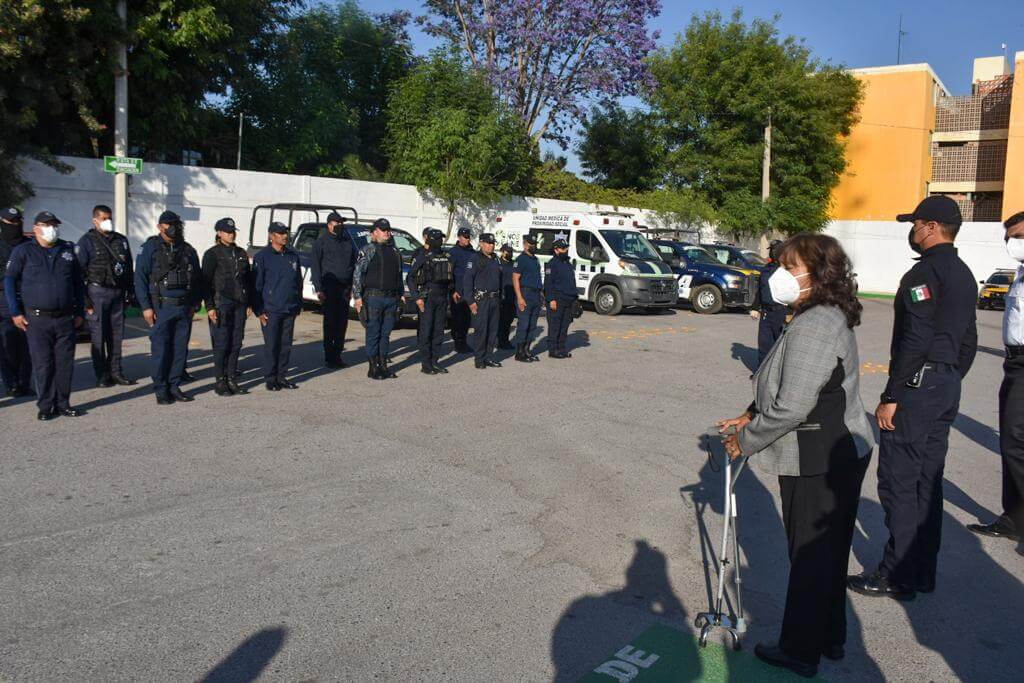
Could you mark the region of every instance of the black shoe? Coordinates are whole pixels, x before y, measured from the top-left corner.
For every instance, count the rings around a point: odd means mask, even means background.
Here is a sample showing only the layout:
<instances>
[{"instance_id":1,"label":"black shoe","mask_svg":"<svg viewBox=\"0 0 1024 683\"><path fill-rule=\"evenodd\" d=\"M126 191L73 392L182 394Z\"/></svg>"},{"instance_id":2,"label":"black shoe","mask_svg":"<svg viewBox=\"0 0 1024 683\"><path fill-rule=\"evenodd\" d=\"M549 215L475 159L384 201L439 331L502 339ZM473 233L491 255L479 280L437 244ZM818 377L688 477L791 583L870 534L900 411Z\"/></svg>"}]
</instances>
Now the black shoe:
<instances>
[{"instance_id":1,"label":"black shoe","mask_svg":"<svg viewBox=\"0 0 1024 683\"><path fill-rule=\"evenodd\" d=\"M514 356L514 360L520 362L529 362L529 358L525 351L525 345L520 344L516 346L516 352Z\"/></svg>"},{"instance_id":2,"label":"black shoe","mask_svg":"<svg viewBox=\"0 0 1024 683\"><path fill-rule=\"evenodd\" d=\"M168 393L158 393L156 396L156 400L159 405L170 405L175 402L173 397Z\"/></svg>"},{"instance_id":3,"label":"black shoe","mask_svg":"<svg viewBox=\"0 0 1024 683\"><path fill-rule=\"evenodd\" d=\"M192 382L195 378L191 374L184 370L181 374L181 382Z\"/></svg>"},{"instance_id":4,"label":"black shoe","mask_svg":"<svg viewBox=\"0 0 1024 683\"><path fill-rule=\"evenodd\" d=\"M267 381L265 386L268 391L280 391L281 387L274 381Z\"/></svg>"},{"instance_id":5,"label":"black shoe","mask_svg":"<svg viewBox=\"0 0 1024 683\"><path fill-rule=\"evenodd\" d=\"M385 358L381 358L377 360L381 379L390 379L397 378L397 374L393 370L388 367L388 360Z\"/></svg>"},{"instance_id":6,"label":"black shoe","mask_svg":"<svg viewBox=\"0 0 1024 683\"><path fill-rule=\"evenodd\" d=\"M826 647L821 654L829 660L836 661L842 660L845 656L845 649L843 645L831 645Z\"/></svg>"},{"instance_id":7,"label":"black shoe","mask_svg":"<svg viewBox=\"0 0 1024 683\"><path fill-rule=\"evenodd\" d=\"M787 654L777 646L767 645L759 642L754 648L754 652L757 657L766 663L772 666L787 669L802 677L811 678L815 676L817 672L817 666L796 659Z\"/></svg>"},{"instance_id":8,"label":"black shoe","mask_svg":"<svg viewBox=\"0 0 1024 683\"><path fill-rule=\"evenodd\" d=\"M891 582L888 577L877 571L871 574L855 575L848 576L847 583L849 589L860 594L875 597L889 597L901 601L909 601L915 599L915 591L911 588Z\"/></svg>"},{"instance_id":9,"label":"black shoe","mask_svg":"<svg viewBox=\"0 0 1024 683\"><path fill-rule=\"evenodd\" d=\"M494 361L489 359L485 361L485 363L488 367L494 368L498 368L502 367L500 362L498 361Z\"/></svg>"},{"instance_id":10,"label":"black shoe","mask_svg":"<svg viewBox=\"0 0 1024 683\"><path fill-rule=\"evenodd\" d=\"M367 377L371 379L379 379L378 375L379 371L377 367L377 363L376 358L370 358L368 361L368 368Z\"/></svg>"},{"instance_id":11,"label":"black shoe","mask_svg":"<svg viewBox=\"0 0 1024 683\"><path fill-rule=\"evenodd\" d=\"M59 411L60 415L67 417L78 417L84 415L84 412L78 410L72 407L67 407Z\"/></svg>"},{"instance_id":12,"label":"black shoe","mask_svg":"<svg viewBox=\"0 0 1024 683\"><path fill-rule=\"evenodd\" d=\"M433 364L432 368L436 374L447 374L450 372L445 368L437 364Z\"/></svg>"},{"instance_id":13,"label":"black shoe","mask_svg":"<svg viewBox=\"0 0 1024 683\"><path fill-rule=\"evenodd\" d=\"M48 421L58 417L58 413L54 411L39 411L36 418L40 421Z\"/></svg>"},{"instance_id":14,"label":"black shoe","mask_svg":"<svg viewBox=\"0 0 1024 683\"><path fill-rule=\"evenodd\" d=\"M115 380L109 375L104 375L97 379L96 386L99 388L107 388L115 386Z\"/></svg>"},{"instance_id":15,"label":"black shoe","mask_svg":"<svg viewBox=\"0 0 1024 683\"><path fill-rule=\"evenodd\" d=\"M126 377L123 373L115 373L111 375L112 380L118 385L127 386L133 386L137 384L137 381Z\"/></svg>"},{"instance_id":16,"label":"black shoe","mask_svg":"<svg viewBox=\"0 0 1024 683\"><path fill-rule=\"evenodd\" d=\"M439 373L435 370L432 366L421 366L421 373L431 375L435 375Z\"/></svg>"},{"instance_id":17,"label":"black shoe","mask_svg":"<svg viewBox=\"0 0 1024 683\"><path fill-rule=\"evenodd\" d=\"M279 379L276 384L282 389L295 389L299 388L297 384L286 379Z\"/></svg>"},{"instance_id":18,"label":"black shoe","mask_svg":"<svg viewBox=\"0 0 1024 683\"><path fill-rule=\"evenodd\" d=\"M483 361L474 361L474 365L476 369L487 369L488 365Z\"/></svg>"},{"instance_id":19,"label":"black shoe","mask_svg":"<svg viewBox=\"0 0 1024 683\"><path fill-rule=\"evenodd\" d=\"M557 359L565 359L570 356L565 352L553 351L549 351L548 354L549 357Z\"/></svg>"},{"instance_id":20,"label":"black shoe","mask_svg":"<svg viewBox=\"0 0 1024 683\"><path fill-rule=\"evenodd\" d=\"M571 358L572 356L571 352L566 351L562 351L564 352L561 352L561 357L564 358Z\"/></svg>"},{"instance_id":21,"label":"black shoe","mask_svg":"<svg viewBox=\"0 0 1024 683\"><path fill-rule=\"evenodd\" d=\"M1002 516L993 522L987 525L977 524L968 524L967 529L977 534L997 538L1005 538L1012 541L1019 541L1020 537L1015 528L1009 524Z\"/></svg>"},{"instance_id":22,"label":"black shoe","mask_svg":"<svg viewBox=\"0 0 1024 683\"><path fill-rule=\"evenodd\" d=\"M234 394L238 395L243 394L247 394L248 390L240 386L234 378L235 377L230 377L226 380L226 384L228 388Z\"/></svg>"},{"instance_id":23,"label":"black shoe","mask_svg":"<svg viewBox=\"0 0 1024 683\"><path fill-rule=\"evenodd\" d=\"M180 388L175 387L170 389L170 394L173 399L178 402L190 402L194 400L194 398L184 393Z\"/></svg>"},{"instance_id":24,"label":"black shoe","mask_svg":"<svg viewBox=\"0 0 1024 683\"><path fill-rule=\"evenodd\" d=\"M231 390L224 379L221 379L216 382L215 387L215 393L219 396L231 396L233 392Z\"/></svg>"},{"instance_id":25,"label":"black shoe","mask_svg":"<svg viewBox=\"0 0 1024 683\"><path fill-rule=\"evenodd\" d=\"M541 360L539 356L528 349L525 349L525 353L527 357L530 362L537 362Z\"/></svg>"}]
</instances>

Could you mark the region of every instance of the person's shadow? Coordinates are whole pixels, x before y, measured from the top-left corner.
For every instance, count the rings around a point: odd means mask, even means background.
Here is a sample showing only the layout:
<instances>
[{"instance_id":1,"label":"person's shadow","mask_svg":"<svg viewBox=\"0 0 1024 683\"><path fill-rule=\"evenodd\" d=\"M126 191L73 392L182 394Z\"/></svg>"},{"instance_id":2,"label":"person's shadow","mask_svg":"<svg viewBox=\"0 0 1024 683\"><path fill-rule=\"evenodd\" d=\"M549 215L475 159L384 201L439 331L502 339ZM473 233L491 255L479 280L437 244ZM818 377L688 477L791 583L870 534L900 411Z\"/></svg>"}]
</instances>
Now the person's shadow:
<instances>
[{"instance_id":1,"label":"person's shadow","mask_svg":"<svg viewBox=\"0 0 1024 683\"><path fill-rule=\"evenodd\" d=\"M574 683L591 667L596 666L658 620L678 625L688 619L686 610L672 589L665 554L642 539L634 542L634 555L625 573L626 583L621 589L598 595L588 595L577 599L563 612L552 634L551 655L555 670L554 683ZM692 668L678 673L678 681L700 680L700 662L693 639L687 637L685 647L692 650L682 658Z\"/></svg>"},{"instance_id":2,"label":"person's shadow","mask_svg":"<svg viewBox=\"0 0 1024 683\"><path fill-rule=\"evenodd\" d=\"M284 644L287 632L284 627L277 627L262 630L246 639L214 667L201 679L202 683L248 683L257 679Z\"/></svg>"},{"instance_id":3,"label":"person's shadow","mask_svg":"<svg viewBox=\"0 0 1024 683\"><path fill-rule=\"evenodd\" d=\"M759 363L757 349L738 342L733 342L731 348L731 358L742 362L749 372L753 373L758 369Z\"/></svg>"}]
</instances>

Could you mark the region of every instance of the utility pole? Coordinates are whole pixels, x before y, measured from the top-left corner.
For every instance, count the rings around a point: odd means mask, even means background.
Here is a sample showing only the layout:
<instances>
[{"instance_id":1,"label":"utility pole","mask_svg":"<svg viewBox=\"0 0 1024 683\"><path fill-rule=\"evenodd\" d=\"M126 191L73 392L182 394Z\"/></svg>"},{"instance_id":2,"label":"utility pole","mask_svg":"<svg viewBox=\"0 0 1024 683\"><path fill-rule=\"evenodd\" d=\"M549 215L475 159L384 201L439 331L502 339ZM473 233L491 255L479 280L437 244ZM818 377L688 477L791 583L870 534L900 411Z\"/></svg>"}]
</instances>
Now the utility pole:
<instances>
[{"instance_id":1,"label":"utility pole","mask_svg":"<svg viewBox=\"0 0 1024 683\"><path fill-rule=\"evenodd\" d=\"M902 12L899 16L898 39L898 43L897 58L896 63L897 65L901 64L901 58L902 40L906 33L902 28Z\"/></svg>"},{"instance_id":2,"label":"utility pole","mask_svg":"<svg viewBox=\"0 0 1024 683\"><path fill-rule=\"evenodd\" d=\"M242 144L244 114L240 111L239 115L238 138L238 144L236 166L236 170L240 170L241 166Z\"/></svg>"},{"instance_id":3,"label":"utility pole","mask_svg":"<svg viewBox=\"0 0 1024 683\"><path fill-rule=\"evenodd\" d=\"M769 107L768 116L768 121L764 131L764 149L762 173L762 190L761 197L763 202L767 201L770 195L770 179L771 157L771 151L772 119L771 110Z\"/></svg>"},{"instance_id":4,"label":"utility pole","mask_svg":"<svg viewBox=\"0 0 1024 683\"><path fill-rule=\"evenodd\" d=\"M117 66L115 73L115 126L114 135L115 157L127 157L128 95L127 47L122 39L116 44ZM122 172L114 174L114 216L116 228L121 234L127 235L128 229L127 175ZM127 0L118 0L117 10L123 32L127 32Z\"/></svg>"}]
</instances>

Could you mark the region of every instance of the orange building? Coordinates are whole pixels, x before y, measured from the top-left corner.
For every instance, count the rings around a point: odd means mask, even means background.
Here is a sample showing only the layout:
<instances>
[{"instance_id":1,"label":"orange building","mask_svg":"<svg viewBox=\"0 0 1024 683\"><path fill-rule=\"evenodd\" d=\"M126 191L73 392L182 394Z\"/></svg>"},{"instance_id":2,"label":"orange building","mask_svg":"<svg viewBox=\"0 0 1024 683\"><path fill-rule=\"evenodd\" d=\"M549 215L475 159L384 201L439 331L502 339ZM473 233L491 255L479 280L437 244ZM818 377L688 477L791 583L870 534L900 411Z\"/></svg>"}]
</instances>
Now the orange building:
<instances>
[{"instance_id":1,"label":"orange building","mask_svg":"<svg viewBox=\"0 0 1024 683\"><path fill-rule=\"evenodd\" d=\"M1017 52L1015 72L1022 77L1015 78L1005 57L975 59L972 95L953 97L928 64L902 65L852 70L865 87L858 120L847 141L847 169L833 193L831 213L834 220L894 220L895 214L907 211L927 195L944 194L956 199L967 221L997 221L1024 208L1024 52Z\"/></svg>"}]
</instances>

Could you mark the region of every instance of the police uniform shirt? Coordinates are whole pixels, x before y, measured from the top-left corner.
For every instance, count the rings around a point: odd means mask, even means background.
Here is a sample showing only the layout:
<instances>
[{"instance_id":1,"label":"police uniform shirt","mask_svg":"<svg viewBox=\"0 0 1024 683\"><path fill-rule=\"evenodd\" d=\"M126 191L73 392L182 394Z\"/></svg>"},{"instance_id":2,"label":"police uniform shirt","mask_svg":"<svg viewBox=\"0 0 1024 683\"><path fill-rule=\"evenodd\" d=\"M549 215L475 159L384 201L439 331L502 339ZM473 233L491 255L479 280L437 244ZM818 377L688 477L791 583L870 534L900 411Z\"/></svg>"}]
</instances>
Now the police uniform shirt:
<instances>
[{"instance_id":1,"label":"police uniform shirt","mask_svg":"<svg viewBox=\"0 0 1024 683\"><path fill-rule=\"evenodd\" d=\"M554 257L546 264L545 269L544 283L545 297L547 301L555 300L576 299L577 294L574 269L568 261Z\"/></svg>"},{"instance_id":2,"label":"police uniform shirt","mask_svg":"<svg viewBox=\"0 0 1024 683\"><path fill-rule=\"evenodd\" d=\"M472 302L477 291L493 293L501 291L501 267L496 256L486 257L481 252L478 256L467 263L463 280L462 296Z\"/></svg>"},{"instance_id":3,"label":"police uniform shirt","mask_svg":"<svg viewBox=\"0 0 1024 683\"><path fill-rule=\"evenodd\" d=\"M22 315L27 311L37 310L52 312L64 312L80 317L84 315L84 281L80 264L75 256L73 243L60 239L53 247L44 247L32 239L19 245L12 251L5 275L4 294L12 316Z\"/></svg>"},{"instance_id":4,"label":"police uniform shirt","mask_svg":"<svg viewBox=\"0 0 1024 683\"><path fill-rule=\"evenodd\" d=\"M541 270L539 261L537 257L523 252L515 260L513 266L513 273L520 273L520 287L539 290L542 286L541 277Z\"/></svg>"},{"instance_id":5,"label":"police uniform shirt","mask_svg":"<svg viewBox=\"0 0 1024 683\"><path fill-rule=\"evenodd\" d=\"M254 296L257 304L254 308L258 314L268 313L285 314L297 314L301 307L302 277L297 251L286 245L280 253L269 244L256 254L253 261L253 268L255 275L255 289Z\"/></svg>"},{"instance_id":6,"label":"police uniform shirt","mask_svg":"<svg viewBox=\"0 0 1024 683\"><path fill-rule=\"evenodd\" d=\"M123 235L113 232L106 235L98 232L94 227L82 236L77 243L75 251L82 268L85 277L89 278L89 265L95 256L96 240L106 240L107 245L111 252L108 256L112 263L112 273L116 288L130 288L133 280L130 248L127 238ZM109 283L97 281L86 283L109 287ZM123 256L123 262L117 260L117 256Z\"/></svg>"},{"instance_id":7,"label":"police uniform shirt","mask_svg":"<svg viewBox=\"0 0 1024 683\"><path fill-rule=\"evenodd\" d=\"M241 304L249 304L252 287L251 270L245 250L233 244L217 243L203 254L201 270L204 282L204 293L207 309L215 309L218 301L226 299Z\"/></svg>"},{"instance_id":8,"label":"police uniform shirt","mask_svg":"<svg viewBox=\"0 0 1024 683\"><path fill-rule=\"evenodd\" d=\"M1024 266L1018 266L1016 277L1005 298L1005 305L1002 328L1004 346L1024 346Z\"/></svg>"},{"instance_id":9,"label":"police uniform shirt","mask_svg":"<svg viewBox=\"0 0 1024 683\"><path fill-rule=\"evenodd\" d=\"M337 235L325 230L313 244L310 260L311 280L315 290L319 292L323 292L325 287L333 285L344 286L351 284L354 272L356 252L354 245L345 228L339 225Z\"/></svg>"},{"instance_id":10,"label":"police uniform shirt","mask_svg":"<svg viewBox=\"0 0 1024 683\"><path fill-rule=\"evenodd\" d=\"M416 282L422 268L432 268L429 262L432 258L443 259L451 260L443 252L439 253L420 248L418 254L414 256L406 281L409 291L409 295L414 299L422 298L432 292L439 292L446 293L448 288L452 286L452 281L448 280L440 282L434 280L431 273L427 282L420 284Z\"/></svg>"},{"instance_id":11,"label":"police uniform shirt","mask_svg":"<svg viewBox=\"0 0 1024 683\"><path fill-rule=\"evenodd\" d=\"M462 283L465 273L467 265L476 258L478 252L470 246L463 247L457 244L450 248L448 253L453 265L453 274L456 283Z\"/></svg>"}]
</instances>

